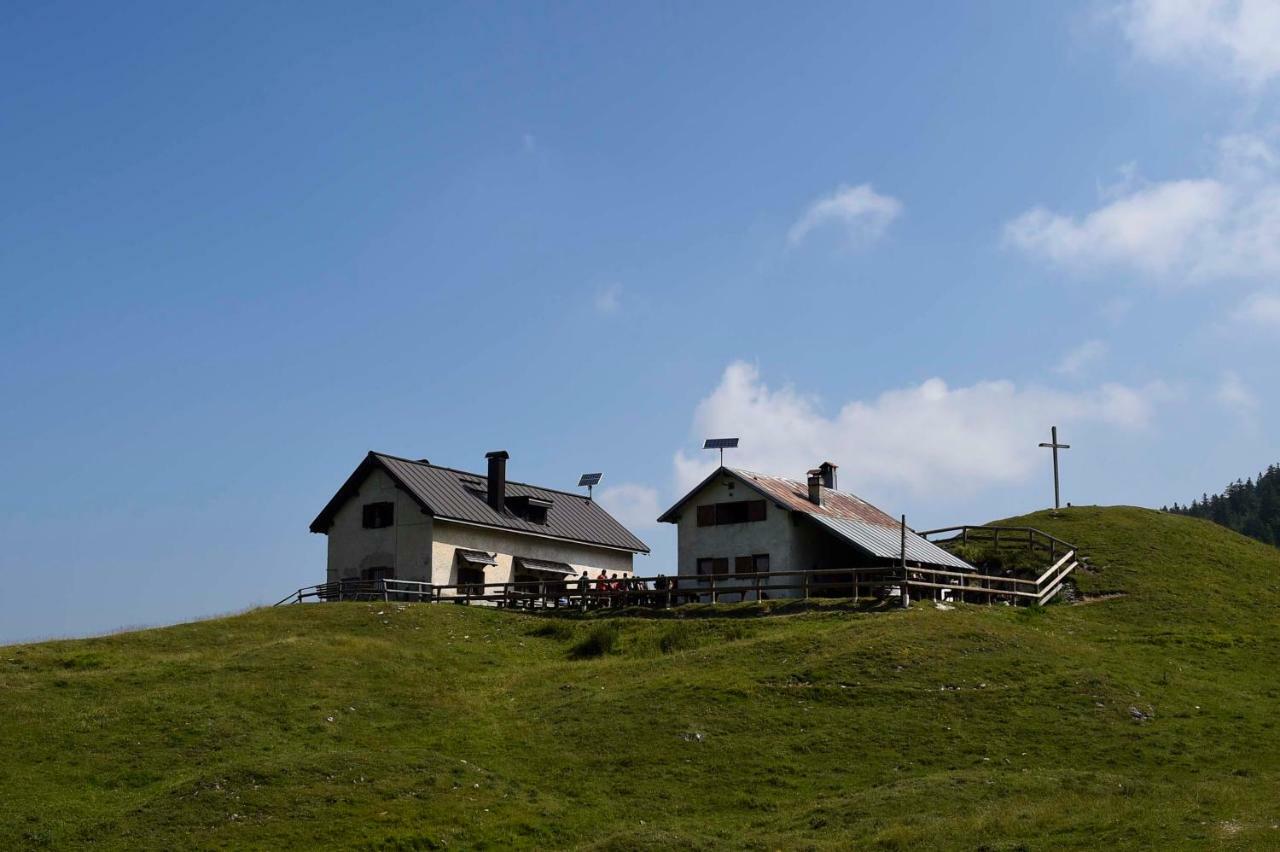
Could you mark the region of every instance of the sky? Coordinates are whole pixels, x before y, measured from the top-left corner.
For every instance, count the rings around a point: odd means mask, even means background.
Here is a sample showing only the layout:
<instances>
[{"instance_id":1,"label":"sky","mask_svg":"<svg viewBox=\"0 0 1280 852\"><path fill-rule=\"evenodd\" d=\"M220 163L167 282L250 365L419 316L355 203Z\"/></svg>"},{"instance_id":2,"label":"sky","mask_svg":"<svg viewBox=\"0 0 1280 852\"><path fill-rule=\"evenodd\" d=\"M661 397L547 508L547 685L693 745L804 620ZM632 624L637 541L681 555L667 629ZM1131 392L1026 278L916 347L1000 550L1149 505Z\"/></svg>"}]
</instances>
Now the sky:
<instances>
[{"instance_id":1,"label":"sky","mask_svg":"<svg viewBox=\"0 0 1280 852\"><path fill-rule=\"evenodd\" d=\"M307 525L369 449L480 471L487 450L508 449L510 478L572 490L582 471L604 471L598 498L652 547L639 572L673 571L675 529L653 519L716 464L704 437L741 436L729 464L798 478L824 458L840 464L840 484L921 528L994 519L1051 504L1050 425L1061 427L1064 502L1155 506L1187 501L1280 460L1275 429L1280 357L1280 6L1256 0L1120 0L1116 2L532 4L356 3L6 3L0 11L0 605L0 642L96 633L244 610L324 579L325 540Z\"/></svg>"}]
</instances>

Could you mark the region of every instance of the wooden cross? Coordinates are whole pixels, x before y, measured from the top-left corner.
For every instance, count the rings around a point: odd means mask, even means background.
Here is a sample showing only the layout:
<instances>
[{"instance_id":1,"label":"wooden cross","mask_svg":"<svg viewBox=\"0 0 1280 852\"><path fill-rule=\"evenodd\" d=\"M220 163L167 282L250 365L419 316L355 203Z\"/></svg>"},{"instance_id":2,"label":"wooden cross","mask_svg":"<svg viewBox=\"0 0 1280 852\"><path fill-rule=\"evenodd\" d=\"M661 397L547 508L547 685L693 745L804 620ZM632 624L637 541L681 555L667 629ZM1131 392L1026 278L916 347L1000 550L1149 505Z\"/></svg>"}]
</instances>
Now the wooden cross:
<instances>
[{"instance_id":1,"label":"wooden cross","mask_svg":"<svg viewBox=\"0 0 1280 852\"><path fill-rule=\"evenodd\" d=\"M1060 509L1059 464L1058 451L1061 449L1069 449L1070 445L1062 444L1058 443L1057 426L1051 427L1051 442L1047 443L1040 443L1038 447L1045 448L1051 448L1053 457L1054 485L1054 507L1055 513Z\"/></svg>"}]
</instances>

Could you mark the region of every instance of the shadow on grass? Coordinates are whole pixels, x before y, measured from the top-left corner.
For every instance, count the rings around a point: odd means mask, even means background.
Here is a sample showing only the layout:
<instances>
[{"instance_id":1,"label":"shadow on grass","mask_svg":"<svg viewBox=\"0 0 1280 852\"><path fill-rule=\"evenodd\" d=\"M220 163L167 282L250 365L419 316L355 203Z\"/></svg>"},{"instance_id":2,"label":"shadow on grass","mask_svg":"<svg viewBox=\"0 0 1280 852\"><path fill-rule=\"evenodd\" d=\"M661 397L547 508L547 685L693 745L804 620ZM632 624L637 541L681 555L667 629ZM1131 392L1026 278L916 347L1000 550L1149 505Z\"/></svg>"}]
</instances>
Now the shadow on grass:
<instances>
[{"instance_id":1,"label":"shadow on grass","mask_svg":"<svg viewBox=\"0 0 1280 852\"><path fill-rule=\"evenodd\" d=\"M787 599L770 601L711 604L694 603L666 608L635 606L582 610L570 609L524 611L530 615L541 618L577 621L628 618L658 620L716 618L757 618L815 612L853 612L866 613L894 611L900 608L896 600L860 599L811 599Z\"/></svg>"}]
</instances>

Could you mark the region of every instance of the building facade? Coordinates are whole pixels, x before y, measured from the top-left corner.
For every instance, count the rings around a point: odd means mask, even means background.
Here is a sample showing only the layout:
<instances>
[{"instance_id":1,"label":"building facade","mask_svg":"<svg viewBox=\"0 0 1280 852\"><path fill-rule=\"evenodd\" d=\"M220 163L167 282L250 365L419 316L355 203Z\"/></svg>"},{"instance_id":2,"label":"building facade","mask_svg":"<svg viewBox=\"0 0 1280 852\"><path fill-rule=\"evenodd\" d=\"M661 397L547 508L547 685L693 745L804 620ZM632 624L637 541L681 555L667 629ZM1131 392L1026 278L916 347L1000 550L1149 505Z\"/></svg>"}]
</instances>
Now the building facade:
<instances>
[{"instance_id":1,"label":"building facade","mask_svg":"<svg viewBox=\"0 0 1280 852\"><path fill-rule=\"evenodd\" d=\"M489 453L487 474L476 474L371 451L311 524L311 531L328 536L327 581L393 579L428 582L441 587L540 580L562 582L586 571L593 579L600 571L627 576L632 574L635 553L648 553L648 547L589 497L506 480L506 452Z\"/></svg>"},{"instance_id":2,"label":"building facade","mask_svg":"<svg viewBox=\"0 0 1280 852\"><path fill-rule=\"evenodd\" d=\"M755 586L757 579L738 576L762 573L829 571L898 564L902 557L902 523L855 495L836 490L836 465L824 461L804 482L721 466L658 519L677 526L677 557L681 588L704 588L713 574L719 591ZM938 566L973 571L965 562L907 530L907 560L910 565ZM793 576L760 582L769 597L790 597L802 594L800 589L777 589L772 586L797 584L802 579ZM743 592L744 599L752 599L755 594Z\"/></svg>"}]
</instances>

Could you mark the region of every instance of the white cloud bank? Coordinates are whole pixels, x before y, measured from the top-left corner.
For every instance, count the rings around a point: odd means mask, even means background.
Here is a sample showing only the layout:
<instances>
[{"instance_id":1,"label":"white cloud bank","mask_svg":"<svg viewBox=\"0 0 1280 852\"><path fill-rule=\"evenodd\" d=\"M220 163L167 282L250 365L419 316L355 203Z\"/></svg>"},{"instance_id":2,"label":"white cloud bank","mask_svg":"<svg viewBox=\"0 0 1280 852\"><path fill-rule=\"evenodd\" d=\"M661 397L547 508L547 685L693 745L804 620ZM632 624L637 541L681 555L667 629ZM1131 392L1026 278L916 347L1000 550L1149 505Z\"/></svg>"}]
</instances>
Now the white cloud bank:
<instances>
[{"instance_id":1,"label":"white cloud bank","mask_svg":"<svg viewBox=\"0 0 1280 852\"><path fill-rule=\"evenodd\" d=\"M821 411L815 398L788 387L772 389L763 382L756 368L742 361L728 365L717 388L699 404L694 417L696 435L740 435L742 444L725 462L734 466L800 479L820 461L830 459L840 465L841 487L870 494L883 489L902 489L916 493L951 491L968 494L986 486L1023 481L1045 461L1036 442L1047 439L1049 425L1069 426L1074 423L1098 423L1126 430L1140 430L1148 424L1158 403L1170 395L1161 383L1135 388L1112 383L1076 393L1033 387L1019 387L1008 381L988 381L954 389L938 378L883 394L870 401L849 401L830 417ZM673 458L678 489L683 493L715 469L717 461L711 453L688 455L681 451Z\"/></svg>"},{"instance_id":2,"label":"white cloud bank","mask_svg":"<svg viewBox=\"0 0 1280 852\"><path fill-rule=\"evenodd\" d=\"M1261 86L1280 74L1280 4L1272 0L1133 0L1117 9L1126 35L1139 56L1156 63L1181 64L1194 63L1252 86Z\"/></svg>"},{"instance_id":3,"label":"white cloud bank","mask_svg":"<svg viewBox=\"0 0 1280 852\"><path fill-rule=\"evenodd\" d=\"M798 245L814 230L828 226L838 227L852 246L868 245L882 236L889 225L902 214L903 205L898 199L876 193L869 183L853 187L842 185L831 195L814 201L790 228L787 237L788 243L793 246Z\"/></svg>"},{"instance_id":4,"label":"white cloud bank","mask_svg":"<svg viewBox=\"0 0 1280 852\"><path fill-rule=\"evenodd\" d=\"M1152 183L1122 191L1119 197L1082 216L1063 215L1041 207L1032 208L1004 225L1004 242L1031 255L1080 272L1115 267L1136 271L1153 282L1189 282L1233 278L1260 278L1280 274L1280 158L1264 138L1250 134L1223 138L1214 176Z\"/></svg>"},{"instance_id":5,"label":"white cloud bank","mask_svg":"<svg viewBox=\"0 0 1280 852\"><path fill-rule=\"evenodd\" d=\"M625 483L601 489L596 497L601 506L623 525L633 530L655 526L659 514L658 493L655 488L633 483Z\"/></svg>"}]
</instances>

